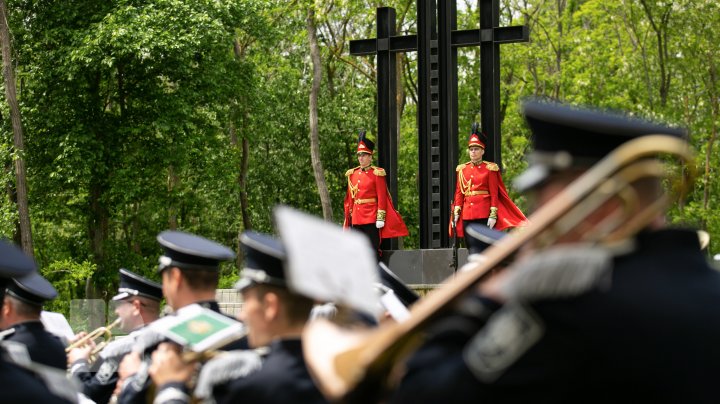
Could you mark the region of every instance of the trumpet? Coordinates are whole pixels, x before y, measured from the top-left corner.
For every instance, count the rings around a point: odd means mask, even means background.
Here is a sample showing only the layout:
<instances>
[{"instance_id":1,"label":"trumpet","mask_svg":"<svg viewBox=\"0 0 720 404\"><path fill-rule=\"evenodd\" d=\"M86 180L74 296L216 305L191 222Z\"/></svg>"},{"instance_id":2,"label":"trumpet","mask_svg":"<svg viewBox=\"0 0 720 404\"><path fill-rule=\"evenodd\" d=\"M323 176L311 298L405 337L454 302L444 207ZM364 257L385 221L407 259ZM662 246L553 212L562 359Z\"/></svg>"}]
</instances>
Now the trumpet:
<instances>
[{"instance_id":1,"label":"trumpet","mask_svg":"<svg viewBox=\"0 0 720 404\"><path fill-rule=\"evenodd\" d=\"M649 135L627 142L615 150L573 182L550 201L541 207L529 218L530 224L513 237L506 237L485 251L485 259L467 271L460 272L445 281L442 287L433 290L411 308L409 320L399 323L386 323L375 329L358 332L340 328L328 321L319 319L308 324L303 334L303 348L308 367L324 395L331 401L371 401L391 386L396 365L410 355L422 343L421 332L430 321L483 279L492 270L525 246L540 249L551 246L569 235L582 235L583 241L600 245L610 245L630 238L647 226L665 211L670 199L666 194L649 204L643 203L633 185L645 179L670 180L681 198L690 189L695 175L692 152L685 141L666 135ZM611 199L621 201L620 206L599 224L588 226L592 214ZM667 167L656 158L663 156L675 157L683 166L676 178L669 178Z\"/></svg>"},{"instance_id":2,"label":"trumpet","mask_svg":"<svg viewBox=\"0 0 720 404\"><path fill-rule=\"evenodd\" d=\"M118 318L107 326L100 327L90 332L86 335L66 347L66 353L68 353L72 350L88 344L92 341L94 341L99 338L103 338L103 340L97 343L90 354L90 361L92 362L94 358L112 339L112 334L111 330L121 322L121 318Z\"/></svg>"}]
</instances>

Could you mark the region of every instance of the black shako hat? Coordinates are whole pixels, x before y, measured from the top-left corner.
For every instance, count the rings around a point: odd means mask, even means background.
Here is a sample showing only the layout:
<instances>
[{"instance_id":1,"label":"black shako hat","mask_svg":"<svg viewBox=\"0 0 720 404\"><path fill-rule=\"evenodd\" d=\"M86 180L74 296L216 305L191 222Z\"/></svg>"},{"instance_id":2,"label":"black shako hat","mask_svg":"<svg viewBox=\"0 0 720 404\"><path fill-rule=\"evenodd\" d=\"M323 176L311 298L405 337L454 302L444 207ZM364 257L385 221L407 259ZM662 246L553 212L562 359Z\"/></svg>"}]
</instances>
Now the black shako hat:
<instances>
[{"instance_id":1,"label":"black shako hat","mask_svg":"<svg viewBox=\"0 0 720 404\"><path fill-rule=\"evenodd\" d=\"M524 192L541 184L555 171L576 167L590 167L622 144L637 137L658 134L686 138L687 134L686 129L671 127L614 112L572 106L555 102L532 99L523 103L522 112L532 133L533 152L528 156L529 168L515 179L514 186L518 191Z\"/></svg>"},{"instance_id":2,"label":"black shako hat","mask_svg":"<svg viewBox=\"0 0 720 404\"><path fill-rule=\"evenodd\" d=\"M375 145L371 140L366 137L366 133L363 129L359 134L358 139L358 144L357 153L364 153L373 154Z\"/></svg>"},{"instance_id":3,"label":"black shako hat","mask_svg":"<svg viewBox=\"0 0 720 404\"><path fill-rule=\"evenodd\" d=\"M411 306L413 304L419 299L419 295L395 275L384 263L380 262L378 265L378 271L381 284L385 287L392 290L396 297L407 307Z\"/></svg>"},{"instance_id":4,"label":"black shako hat","mask_svg":"<svg viewBox=\"0 0 720 404\"><path fill-rule=\"evenodd\" d=\"M469 244L468 249L468 254L481 254L484 250L493 245L507 235L507 233L492 229L481 223L470 223L465 227L465 232L469 237L466 238Z\"/></svg>"},{"instance_id":5,"label":"black shako hat","mask_svg":"<svg viewBox=\"0 0 720 404\"><path fill-rule=\"evenodd\" d=\"M36 272L30 274L22 277L13 278L12 282L9 282L6 289L6 293L10 296L15 298L25 303L36 306L42 306L45 301L52 300L57 296L57 292L50 282Z\"/></svg>"},{"instance_id":6,"label":"black shako hat","mask_svg":"<svg viewBox=\"0 0 720 404\"><path fill-rule=\"evenodd\" d=\"M122 300L130 297L141 296L155 300L160 301L163 296L161 284L152 281L124 268L119 269L120 279L118 294L111 299L114 301Z\"/></svg>"},{"instance_id":7,"label":"black shako hat","mask_svg":"<svg viewBox=\"0 0 720 404\"><path fill-rule=\"evenodd\" d=\"M284 265L287 255L282 243L277 239L269 235L246 230L240 237L240 242L245 261L245 266L242 272L240 280L234 285L235 289L242 291L253 285L264 284L272 285L282 287L287 287Z\"/></svg>"},{"instance_id":8,"label":"black shako hat","mask_svg":"<svg viewBox=\"0 0 720 404\"><path fill-rule=\"evenodd\" d=\"M165 269L171 267L176 267L188 270L199 270L218 271L220 262L233 260L236 254L228 248L220 244L200 236L180 231L172 231L168 230L161 233L157 236L157 240L164 249L164 254L159 259L159 264L158 271L161 272Z\"/></svg>"},{"instance_id":9,"label":"black shako hat","mask_svg":"<svg viewBox=\"0 0 720 404\"><path fill-rule=\"evenodd\" d=\"M22 277L36 271L37 267L33 259L25 254L19 247L5 240L0 239L0 278Z\"/></svg>"}]
</instances>

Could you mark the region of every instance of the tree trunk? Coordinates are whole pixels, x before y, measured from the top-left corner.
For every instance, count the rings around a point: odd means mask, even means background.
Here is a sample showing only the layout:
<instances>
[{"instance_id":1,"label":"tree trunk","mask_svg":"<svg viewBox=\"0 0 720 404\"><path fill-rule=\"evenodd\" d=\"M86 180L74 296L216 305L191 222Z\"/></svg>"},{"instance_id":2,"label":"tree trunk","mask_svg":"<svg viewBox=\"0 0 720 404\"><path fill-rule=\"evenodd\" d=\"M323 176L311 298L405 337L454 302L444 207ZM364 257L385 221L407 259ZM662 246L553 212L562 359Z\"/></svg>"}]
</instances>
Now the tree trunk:
<instances>
[{"instance_id":1,"label":"tree trunk","mask_svg":"<svg viewBox=\"0 0 720 404\"><path fill-rule=\"evenodd\" d=\"M0 0L0 41L2 45L3 73L7 100L10 110L16 156L14 160L16 183L16 192L19 220L21 247L26 254L33 256L33 246L28 202L25 163L23 154L24 150L23 130L18 102L16 94L15 78L12 63L12 54L6 4L4 0Z\"/></svg>"},{"instance_id":2,"label":"tree trunk","mask_svg":"<svg viewBox=\"0 0 720 404\"><path fill-rule=\"evenodd\" d=\"M176 230L178 223L178 214L179 206L175 202L177 198L171 198L171 201L168 207L168 228L171 230ZM176 192L179 182L179 178L175 172L175 169L173 165L168 166L168 174L167 185L168 195L173 196L173 193Z\"/></svg>"},{"instance_id":3,"label":"tree trunk","mask_svg":"<svg viewBox=\"0 0 720 404\"><path fill-rule=\"evenodd\" d=\"M718 127L717 123L720 116L720 103L718 100L718 95L715 90L717 87L717 67L715 64L715 56L712 52L707 59L707 64L709 68L707 92L709 97L709 102L712 120L710 138L707 143L705 157L705 167L703 179L703 208L707 211L710 205L710 187L712 171L712 158L715 143L718 136Z\"/></svg>"},{"instance_id":4,"label":"tree trunk","mask_svg":"<svg viewBox=\"0 0 720 404\"><path fill-rule=\"evenodd\" d=\"M332 221L332 208L320 156L318 129L318 95L320 90L321 76L321 62L316 30L314 6L310 5L306 20L313 72L313 77L310 95L309 96L309 115L310 141L312 165L314 174L320 197L323 213L323 218L328 221Z\"/></svg>"}]
</instances>

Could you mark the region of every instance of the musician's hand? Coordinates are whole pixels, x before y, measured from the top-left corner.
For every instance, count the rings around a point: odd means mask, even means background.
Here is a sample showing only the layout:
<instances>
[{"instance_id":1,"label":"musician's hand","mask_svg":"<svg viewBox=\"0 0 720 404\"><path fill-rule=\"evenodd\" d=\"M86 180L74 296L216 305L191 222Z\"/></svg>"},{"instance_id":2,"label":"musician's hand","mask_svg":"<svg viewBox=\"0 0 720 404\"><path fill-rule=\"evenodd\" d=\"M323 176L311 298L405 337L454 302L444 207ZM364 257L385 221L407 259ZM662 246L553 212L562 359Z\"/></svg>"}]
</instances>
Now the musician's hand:
<instances>
[{"instance_id":1,"label":"musician's hand","mask_svg":"<svg viewBox=\"0 0 720 404\"><path fill-rule=\"evenodd\" d=\"M380 229L384 227L385 223L385 222L381 220L377 220L376 223L376 228Z\"/></svg>"},{"instance_id":2,"label":"musician's hand","mask_svg":"<svg viewBox=\"0 0 720 404\"><path fill-rule=\"evenodd\" d=\"M161 343L152 355L152 363L149 368L148 372L157 387L170 382L185 382L189 381L196 369L196 364L189 364L183 361L180 355L180 348L177 344L171 343Z\"/></svg>"},{"instance_id":3,"label":"musician's hand","mask_svg":"<svg viewBox=\"0 0 720 404\"><path fill-rule=\"evenodd\" d=\"M126 354L120 363L118 369L119 378L123 380L137 373L140 368L142 363L142 359L139 353L135 352L131 352Z\"/></svg>"},{"instance_id":4,"label":"musician's hand","mask_svg":"<svg viewBox=\"0 0 720 404\"><path fill-rule=\"evenodd\" d=\"M88 361L95 346L95 344L93 341L89 341L88 343L80 347L72 349L67 355L68 365L71 365L77 361L83 359Z\"/></svg>"},{"instance_id":5,"label":"musician's hand","mask_svg":"<svg viewBox=\"0 0 720 404\"><path fill-rule=\"evenodd\" d=\"M495 218L489 218L487 223L487 227L490 227L488 228L493 229L496 223L497 219Z\"/></svg>"}]
</instances>

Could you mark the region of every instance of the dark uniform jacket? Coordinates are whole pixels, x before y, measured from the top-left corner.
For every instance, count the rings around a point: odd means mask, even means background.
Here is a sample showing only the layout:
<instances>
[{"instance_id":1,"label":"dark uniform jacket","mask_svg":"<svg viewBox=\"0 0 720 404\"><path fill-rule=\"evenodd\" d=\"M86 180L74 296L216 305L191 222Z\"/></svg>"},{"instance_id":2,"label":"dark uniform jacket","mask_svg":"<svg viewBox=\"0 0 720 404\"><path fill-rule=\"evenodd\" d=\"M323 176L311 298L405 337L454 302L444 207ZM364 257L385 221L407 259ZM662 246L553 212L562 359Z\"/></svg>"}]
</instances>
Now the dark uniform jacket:
<instances>
[{"instance_id":1,"label":"dark uniform jacket","mask_svg":"<svg viewBox=\"0 0 720 404\"><path fill-rule=\"evenodd\" d=\"M554 291L542 297L541 278L536 278L533 294L524 292L493 315L486 326L464 348L462 355L465 366L456 366L451 385L443 386L450 391L460 385L472 400L484 402L585 403L647 402L660 403L718 403L717 379L720 374L720 349L716 348L720 337L720 274L711 268L700 251L696 232L681 230L663 230L638 234L633 251L613 256L608 268L587 279L593 280L583 288L568 291L563 295ZM586 267L567 267L565 275L576 281L588 272ZM405 386L409 390L424 387L416 384Z\"/></svg>"},{"instance_id":2,"label":"dark uniform jacket","mask_svg":"<svg viewBox=\"0 0 720 404\"><path fill-rule=\"evenodd\" d=\"M245 377L231 382L228 387L228 394L218 401L220 404L241 402L252 403L301 403L306 404L327 402L315 385L306 366L303 356L301 340L297 339L288 339L276 340L271 343L269 353L261 369Z\"/></svg>"},{"instance_id":3,"label":"dark uniform jacket","mask_svg":"<svg viewBox=\"0 0 720 404\"><path fill-rule=\"evenodd\" d=\"M47 331L40 320L23 322L13 325L14 332L5 336L4 340L17 342L26 346L29 354L32 361L38 363L63 370L67 370L67 360L64 345L58 337Z\"/></svg>"},{"instance_id":4,"label":"dark uniform jacket","mask_svg":"<svg viewBox=\"0 0 720 404\"><path fill-rule=\"evenodd\" d=\"M40 375L16 364L7 356L5 350L0 347L0 402L5 403L25 403L29 404L50 403L65 403L76 402L76 400L70 400L57 395L53 392ZM53 386L56 388L61 388L64 386Z\"/></svg>"},{"instance_id":5,"label":"dark uniform jacket","mask_svg":"<svg viewBox=\"0 0 720 404\"><path fill-rule=\"evenodd\" d=\"M148 399L150 388L152 381L147 373L147 368L142 368L143 371L137 373L126 380L116 402L120 404L145 403ZM248 349L246 337L239 340L233 341L220 349L226 351L240 349ZM204 301L194 303L203 307L225 315L231 318L233 317L221 312L219 305L216 301ZM166 386L162 386L163 388L174 389L187 393L183 385L179 383L173 383ZM147 349L145 353L145 358L147 360L160 342ZM162 389L158 389L157 394L160 394ZM174 402L172 399L166 402Z\"/></svg>"},{"instance_id":6,"label":"dark uniform jacket","mask_svg":"<svg viewBox=\"0 0 720 404\"><path fill-rule=\"evenodd\" d=\"M119 377L118 371L119 365L126 354L130 353L135 339L141 330L135 330L124 338L118 339L111 342L99 353L97 358L91 365L84 359L79 360L72 364L69 371L82 382L83 388L83 394L97 403L102 404L109 402Z\"/></svg>"}]
</instances>

